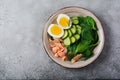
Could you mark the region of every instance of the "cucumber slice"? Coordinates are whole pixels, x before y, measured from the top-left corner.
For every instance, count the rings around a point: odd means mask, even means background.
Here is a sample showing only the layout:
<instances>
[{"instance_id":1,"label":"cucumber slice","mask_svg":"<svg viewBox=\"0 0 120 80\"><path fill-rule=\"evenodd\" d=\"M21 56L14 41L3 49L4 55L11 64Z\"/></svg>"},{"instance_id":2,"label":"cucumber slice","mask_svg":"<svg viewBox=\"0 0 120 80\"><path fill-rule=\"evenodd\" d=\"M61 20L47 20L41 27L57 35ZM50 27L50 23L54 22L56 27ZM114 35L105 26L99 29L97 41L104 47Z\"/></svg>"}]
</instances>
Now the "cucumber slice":
<instances>
[{"instance_id":1,"label":"cucumber slice","mask_svg":"<svg viewBox=\"0 0 120 80\"><path fill-rule=\"evenodd\" d=\"M81 29L79 27L77 30L78 35L79 34L81 34Z\"/></svg>"},{"instance_id":2,"label":"cucumber slice","mask_svg":"<svg viewBox=\"0 0 120 80\"><path fill-rule=\"evenodd\" d=\"M68 30L69 37L73 36L72 35L72 34L71 30Z\"/></svg>"},{"instance_id":3,"label":"cucumber slice","mask_svg":"<svg viewBox=\"0 0 120 80\"><path fill-rule=\"evenodd\" d=\"M73 43L76 41L76 38L72 36L70 39L72 44Z\"/></svg>"},{"instance_id":4,"label":"cucumber slice","mask_svg":"<svg viewBox=\"0 0 120 80\"><path fill-rule=\"evenodd\" d=\"M80 19L76 16L75 16L71 18L73 20L78 19L76 20Z\"/></svg>"},{"instance_id":5,"label":"cucumber slice","mask_svg":"<svg viewBox=\"0 0 120 80\"><path fill-rule=\"evenodd\" d=\"M79 34L75 34L74 37L77 39L75 40L79 40L80 39L80 35Z\"/></svg>"},{"instance_id":6,"label":"cucumber slice","mask_svg":"<svg viewBox=\"0 0 120 80\"><path fill-rule=\"evenodd\" d=\"M78 25L76 25L76 27L81 29L82 28Z\"/></svg>"},{"instance_id":7,"label":"cucumber slice","mask_svg":"<svg viewBox=\"0 0 120 80\"><path fill-rule=\"evenodd\" d=\"M70 38L68 37L63 40L64 45L66 45L67 46L71 44Z\"/></svg>"},{"instance_id":8,"label":"cucumber slice","mask_svg":"<svg viewBox=\"0 0 120 80\"><path fill-rule=\"evenodd\" d=\"M75 25L73 27L75 31L75 34L77 30L75 29L77 29Z\"/></svg>"},{"instance_id":9,"label":"cucumber slice","mask_svg":"<svg viewBox=\"0 0 120 80\"><path fill-rule=\"evenodd\" d=\"M75 25L71 26L75 29L76 29L76 26Z\"/></svg>"},{"instance_id":10,"label":"cucumber slice","mask_svg":"<svg viewBox=\"0 0 120 80\"><path fill-rule=\"evenodd\" d=\"M74 23L72 24L78 24L79 22L79 20L75 19L71 21Z\"/></svg>"},{"instance_id":11,"label":"cucumber slice","mask_svg":"<svg viewBox=\"0 0 120 80\"><path fill-rule=\"evenodd\" d=\"M62 39L66 38L68 35L68 33L65 29L64 31L64 36L63 34Z\"/></svg>"},{"instance_id":12,"label":"cucumber slice","mask_svg":"<svg viewBox=\"0 0 120 80\"><path fill-rule=\"evenodd\" d=\"M76 33L76 29L75 24L74 27L73 25L71 29L70 29L73 35L74 34Z\"/></svg>"},{"instance_id":13,"label":"cucumber slice","mask_svg":"<svg viewBox=\"0 0 120 80\"><path fill-rule=\"evenodd\" d=\"M78 25L76 25L78 35L79 34L81 34L81 27Z\"/></svg>"}]
</instances>

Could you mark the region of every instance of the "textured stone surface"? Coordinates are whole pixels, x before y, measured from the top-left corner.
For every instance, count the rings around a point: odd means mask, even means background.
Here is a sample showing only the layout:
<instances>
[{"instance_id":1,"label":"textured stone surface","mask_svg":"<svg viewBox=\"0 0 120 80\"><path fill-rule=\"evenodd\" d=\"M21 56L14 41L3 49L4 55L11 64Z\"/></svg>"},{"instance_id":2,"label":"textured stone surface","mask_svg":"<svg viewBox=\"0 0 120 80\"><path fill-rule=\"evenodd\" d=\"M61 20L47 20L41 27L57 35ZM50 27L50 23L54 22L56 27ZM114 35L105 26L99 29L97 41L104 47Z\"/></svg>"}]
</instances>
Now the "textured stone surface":
<instances>
[{"instance_id":1,"label":"textured stone surface","mask_svg":"<svg viewBox=\"0 0 120 80\"><path fill-rule=\"evenodd\" d=\"M116 78L116 79L120 78L120 25L120 0L0 0L0 79L52 79L56 79L60 78L69 79L76 79L80 78L89 79L104 78L102 79L111 78ZM60 66L55 63L48 57L43 48L42 43L42 31L44 27L44 25L50 15L56 11L61 8L65 7L67 6L78 6L83 7L88 9L97 15L101 21L103 25L105 33L106 39L105 47L104 48L99 58L94 62L86 67L79 69L67 69Z\"/></svg>"}]
</instances>

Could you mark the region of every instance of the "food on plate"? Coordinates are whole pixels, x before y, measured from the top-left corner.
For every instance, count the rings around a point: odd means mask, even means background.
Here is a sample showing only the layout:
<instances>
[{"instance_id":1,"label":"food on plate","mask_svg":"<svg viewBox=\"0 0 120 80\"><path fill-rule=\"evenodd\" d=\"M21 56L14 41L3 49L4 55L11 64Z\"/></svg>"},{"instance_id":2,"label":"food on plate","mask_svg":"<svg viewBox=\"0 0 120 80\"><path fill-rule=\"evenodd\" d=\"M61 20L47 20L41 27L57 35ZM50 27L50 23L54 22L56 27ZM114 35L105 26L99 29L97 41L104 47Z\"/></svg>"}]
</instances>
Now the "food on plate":
<instances>
[{"instance_id":1,"label":"food on plate","mask_svg":"<svg viewBox=\"0 0 120 80\"><path fill-rule=\"evenodd\" d=\"M80 59L81 56L82 58L82 54L77 54L76 56L72 58L71 62L74 63Z\"/></svg>"},{"instance_id":2,"label":"food on plate","mask_svg":"<svg viewBox=\"0 0 120 80\"><path fill-rule=\"evenodd\" d=\"M61 42L59 42L56 42L56 39L53 40L49 40L49 42L51 49L55 56L56 57L61 57L61 58L65 56L66 56L67 52L67 50ZM59 40L60 41L60 40L58 37L57 40L59 39Z\"/></svg>"},{"instance_id":3,"label":"food on plate","mask_svg":"<svg viewBox=\"0 0 120 80\"><path fill-rule=\"evenodd\" d=\"M65 14L59 14L57 18L57 23L62 27L60 28L67 29L71 27L71 21L69 16Z\"/></svg>"},{"instance_id":4,"label":"food on plate","mask_svg":"<svg viewBox=\"0 0 120 80\"><path fill-rule=\"evenodd\" d=\"M51 24L48 29L48 31L49 35L55 38L58 38L63 36L64 32L63 30L59 25L55 24Z\"/></svg>"},{"instance_id":5,"label":"food on plate","mask_svg":"<svg viewBox=\"0 0 120 80\"><path fill-rule=\"evenodd\" d=\"M48 28L49 40L49 44L52 51L56 58L61 58L63 62L67 60L72 62L70 63L74 63L80 60L86 60L93 56L94 56L94 55L93 51L95 47L99 44L99 39L97 31L97 27L95 22L93 18L89 16L84 17L82 16L75 16L69 17L68 15L64 14L59 14L56 20L58 22L55 24L50 24L50 26Z\"/></svg>"}]
</instances>

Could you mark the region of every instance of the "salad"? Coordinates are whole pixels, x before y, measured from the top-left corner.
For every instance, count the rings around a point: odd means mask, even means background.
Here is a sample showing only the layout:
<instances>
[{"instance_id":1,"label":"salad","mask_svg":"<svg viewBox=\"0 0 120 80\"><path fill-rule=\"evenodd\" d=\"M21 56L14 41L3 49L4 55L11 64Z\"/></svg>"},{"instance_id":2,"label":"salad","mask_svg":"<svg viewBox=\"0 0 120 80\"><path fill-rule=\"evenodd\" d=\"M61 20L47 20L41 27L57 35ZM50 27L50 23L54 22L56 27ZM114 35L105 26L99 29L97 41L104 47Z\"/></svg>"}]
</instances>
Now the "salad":
<instances>
[{"instance_id":1,"label":"salad","mask_svg":"<svg viewBox=\"0 0 120 80\"><path fill-rule=\"evenodd\" d=\"M68 15L64 14L59 14L56 20L57 23L55 24L50 24L48 28L49 40L49 45L52 51L56 58L61 58L63 62L64 61L71 61L71 63L74 63L78 61L79 60L86 60L93 56L94 56L94 55L93 51L95 47L99 44L99 38L98 36L96 24L93 18L89 16L83 17L85 16L77 16L69 17Z\"/></svg>"}]
</instances>

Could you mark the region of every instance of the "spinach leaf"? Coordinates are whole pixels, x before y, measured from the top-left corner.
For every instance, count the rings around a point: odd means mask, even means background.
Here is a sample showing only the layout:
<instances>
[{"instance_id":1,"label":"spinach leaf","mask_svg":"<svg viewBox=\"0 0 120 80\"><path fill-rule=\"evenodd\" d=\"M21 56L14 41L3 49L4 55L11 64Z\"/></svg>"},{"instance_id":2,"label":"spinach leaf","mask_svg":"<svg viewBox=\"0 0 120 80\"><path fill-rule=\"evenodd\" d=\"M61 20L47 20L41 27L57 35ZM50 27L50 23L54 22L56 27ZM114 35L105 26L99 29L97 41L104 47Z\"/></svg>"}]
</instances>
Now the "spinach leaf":
<instances>
[{"instance_id":1,"label":"spinach leaf","mask_svg":"<svg viewBox=\"0 0 120 80\"><path fill-rule=\"evenodd\" d=\"M84 23L84 21L85 17L81 16L78 17L79 23Z\"/></svg>"},{"instance_id":2,"label":"spinach leaf","mask_svg":"<svg viewBox=\"0 0 120 80\"><path fill-rule=\"evenodd\" d=\"M69 45L71 46L67 46L67 50L72 53L75 54L76 46L77 48L78 43L77 42L79 41L75 42L76 43Z\"/></svg>"},{"instance_id":3,"label":"spinach leaf","mask_svg":"<svg viewBox=\"0 0 120 80\"><path fill-rule=\"evenodd\" d=\"M79 52L81 52L81 53L85 51L88 47L88 42L86 41L81 41L83 42L79 42L76 48L75 53L75 54Z\"/></svg>"},{"instance_id":4,"label":"spinach leaf","mask_svg":"<svg viewBox=\"0 0 120 80\"><path fill-rule=\"evenodd\" d=\"M93 30L96 30L95 22L93 18L89 16L87 16L86 18L85 16L84 22L85 20L85 24L90 25Z\"/></svg>"},{"instance_id":5,"label":"spinach leaf","mask_svg":"<svg viewBox=\"0 0 120 80\"><path fill-rule=\"evenodd\" d=\"M88 49L84 52L84 55L82 56L82 60L86 60L92 56L94 55L92 51Z\"/></svg>"},{"instance_id":6,"label":"spinach leaf","mask_svg":"<svg viewBox=\"0 0 120 80\"><path fill-rule=\"evenodd\" d=\"M87 48L88 50L89 45L94 41L94 38L92 34L92 30L89 26L85 24L81 24L82 29L81 36L81 41L79 42L75 51L75 53L82 52L84 52Z\"/></svg>"},{"instance_id":7,"label":"spinach leaf","mask_svg":"<svg viewBox=\"0 0 120 80\"><path fill-rule=\"evenodd\" d=\"M98 40L99 39L97 31L93 30L92 29L92 34L94 38L94 40L93 44L95 44Z\"/></svg>"},{"instance_id":8,"label":"spinach leaf","mask_svg":"<svg viewBox=\"0 0 120 80\"><path fill-rule=\"evenodd\" d=\"M81 38L73 44L72 44L69 46L67 46L68 52L70 52L72 53L67 55L69 61L70 60L77 54L80 53L84 54L83 55L83 59L87 59L93 55L93 49L99 44L99 40L98 42L99 38L98 37L96 25L94 19L92 17L88 16L86 17L80 16L76 18L79 20L79 26L81 26L81 35L80 33Z\"/></svg>"},{"instance_id":9,"label":"spinach leaf","mask_svg":"<svg viewBox=\"0 0 120 80\"><path fill-rule=\"evenodd\" d=\"M93 54L91 50L87 49L84 53L85 57L89 57Z\"/></svg>"},{"instance_id":10,"label":"spinach leaf","mask_svg":"<svg viewBox=\"0 0 120 80\"><path fill-rule=\"evenodd\" d=\"M89 49L92 50L99 44L99 41L94 44L89 45Z\"/></svg>"},{"instance_id":11,"label":"spinach leaf","mask_svg":"<svg viewBox=\"0 0 120 80\"><path fill-rule=\"evenodd\" d=\"M72 53L67 55L68 60L70 60L76 55L75 51L79 41L81 40L78 40L77 42L69 46L67 46L67 47L68 52Z\"/></svg>"},{"instance_id":12,"label":"spinach leaf","mask_svg":"<svg viewBox=\"0 0 120 80\"><path fill-rule=\"evenodd\" d=\"M75 55L71 53L72 54L69 54L68 53L67 58L70 62L71 60Z\"/></svg>"}]
</instances>

